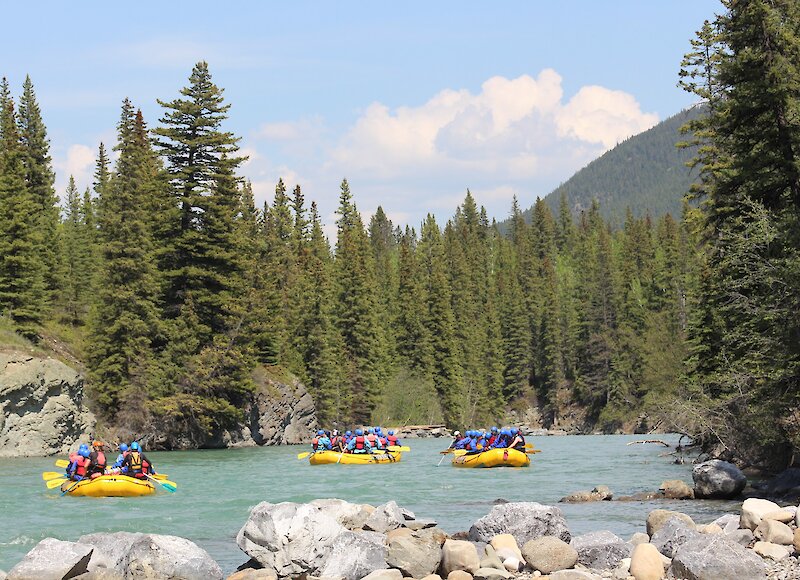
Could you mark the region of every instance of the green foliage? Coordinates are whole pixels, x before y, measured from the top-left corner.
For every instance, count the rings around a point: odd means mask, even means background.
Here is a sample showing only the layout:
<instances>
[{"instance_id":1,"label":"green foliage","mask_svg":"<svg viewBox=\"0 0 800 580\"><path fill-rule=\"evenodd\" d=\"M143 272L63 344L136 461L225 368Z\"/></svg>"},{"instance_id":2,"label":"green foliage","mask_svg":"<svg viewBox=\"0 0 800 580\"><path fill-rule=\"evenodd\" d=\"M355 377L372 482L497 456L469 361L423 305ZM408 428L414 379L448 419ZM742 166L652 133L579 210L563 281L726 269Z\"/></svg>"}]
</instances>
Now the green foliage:
<instances>
[{"instance_id":1,"label":"green foliage","mask_svg":"<svg viewBox=\"0 0 800 580\"><path fill-rule=\"evenodd\" d=\"M441 400L431 379L420 375L402 367L388 379L381 402L373 413L373 423L387 425L405 425L438 424L442 423L443 417L441 406Z\"/></svg>"}]
</instances>

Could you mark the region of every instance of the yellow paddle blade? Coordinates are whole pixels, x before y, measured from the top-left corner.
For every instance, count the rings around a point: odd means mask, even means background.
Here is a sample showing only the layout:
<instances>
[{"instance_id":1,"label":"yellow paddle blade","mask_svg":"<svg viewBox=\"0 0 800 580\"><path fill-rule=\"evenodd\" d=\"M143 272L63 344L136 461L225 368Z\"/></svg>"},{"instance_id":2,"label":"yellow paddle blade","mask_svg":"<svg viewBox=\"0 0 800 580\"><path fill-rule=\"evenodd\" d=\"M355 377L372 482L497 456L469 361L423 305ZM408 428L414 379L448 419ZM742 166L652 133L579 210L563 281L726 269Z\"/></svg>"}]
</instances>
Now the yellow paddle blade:
<instances>
[{"instance_id":1,"label":"yellow paddle blade","mask_svg":"<svg viewBox=\"0 0 800 580\"><path fill-rule=\"evenodd\" d=\"M43 472L42 475L42 479L46 481L51 480L57 478L64 478L65 476L66 475L62 472Z\"/></svg>"},{"instance_id":2,"label":"yellow paddle blade","mask_svg":"<svg viewBox=\"0 0 800 580\"><path fill-rule=\"evenodd\" d=\"M165 485L171 486L175 489L177 489L177 484L174 482L167 480L157 480L161 483Z\"/></svg>"},{"instance_id":3,"label":"yellow paddle blade","mask_svg":"<svg viewBox=\"0 0 800 580\"><path fill-rule=\"evenodd\" d=\"M297 455L297 459L300 460L307 458L311 453L312 452L302 452L304 453L300 453Z\"/></svg>"},{"instance_id":4,"label":"yellow paddle blade","mask_svg":"<svg viewBox=\"0 0 800 580\"><path fill-rule=\"evenodd\" d=\"M464 449L456 449L458 450L453 450L453 452L454 456L459 457L464 455L467 454L468 451Z\"/></svg>"},{"instance_id":5,"label":"yellow paddle blade","mask_svg":"<svg viewBox=\"0 0 800 580\"><path fill-rule=\"evenodd\" d=\"M526 449L525 452L527 454L534 454L542 452L542 450L534 449Z\"/></svg>"},{"instance_id":6,"label":"yellow paddle blade","mask_svg":"<svg viewBox=\"0 0 800 580\"><path fill-rule=\"evenodd\" d=\"M534 447L535 446L531 443L526 443L525 446L526 449L533 449Z\"/></svg>"},{"instance_id":7,"label":"yellow paddle blade","mask_svg":"<svg viewBox=\"0 0 800 580\"><path fill-rule=\"evenodd\" d=\"M449 449L441 451L440 450L440 454L449 454L454 452L455 451L451 448L449 448Z\"/></svg>"},{"instance_id":8,"label":"yellow paddle blade","mask_svg":"<svg viewBox=\"0 0 800 580\"><path fill-rule=\"evenodd\" d=\"M155 479L161 481L168 480L168 476L166 474L162 474L158 473L151 476Z\"/></svg>"},{"instance_id":9,"label":"yellow paddle blade","mask_svg":"<svg viewBox=\"0 0 800 580\"><path fill-rule=\"evenodd\" d=\"M55 461L55 466L63 468L65 468L69 466L69 460L60 459Z\"/></svg>"},{"instance_id":10,"label":"yellow paddle blade","mask_svg":"<svg viewBox=\"0 0 800 580\"><path fill-rule=\"evenodd\" d=\"M58 487L59 487L64 483L68 481L67 479L52 479L46 482L46 485L48 489L52 489Z\"/></svg>"},{"instance_id":11,"label":"yellow paddle blade","mask_svg":"<svg viewBox=\"0 0 800 580\"><path fill-rule=\"evenodd\" d=\"M410 452L410 447L408 446L389 446L386 448L390 451L393 451Z\"/></svg>"}]
</instances>

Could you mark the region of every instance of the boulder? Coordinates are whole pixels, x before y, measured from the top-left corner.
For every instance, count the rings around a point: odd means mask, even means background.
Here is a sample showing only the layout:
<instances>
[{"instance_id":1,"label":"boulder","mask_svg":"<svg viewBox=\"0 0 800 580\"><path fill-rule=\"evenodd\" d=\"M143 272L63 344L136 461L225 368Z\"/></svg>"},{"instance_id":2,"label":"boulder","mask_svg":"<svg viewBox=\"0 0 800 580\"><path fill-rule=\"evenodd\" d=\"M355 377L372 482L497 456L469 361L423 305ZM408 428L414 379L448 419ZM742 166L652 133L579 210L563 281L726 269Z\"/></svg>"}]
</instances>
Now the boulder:
<instances>
[{"instance_id":1,"label":"boulder","mask_svg":"<svg viewBox=\"0 0 800 580\"><path fill-rule=\"evenodd\" d=\"M796 552L800 553L800 528L796 528L794 531L793 536L793 545L795 552Z\"/></svg>"},{"instance_id":2,"label":"boulder","mask_svg":"<svg viewBox=\"0 0 800 580\"><path fill-rule=\"evenodd\" d=\"M357 580L376 570L387 568L387 548L384 543L384 538L381 534L361 533L344 531L335 538L332 544L331 549L320 572L320 576L340 576L348 580Z\"/></svg>"},{"instance_id":3,"label":"boulder","mask_svg":"<svg viewBox=\"0 0 800 580\"><path fill-rule=\"evenodd\" d=\"M73 580L125 580L125 576L115 570L111 570L104 568L99 568L96 570L87 572L73 578ZM0 580L3 580L1 575Z\"/></svg>"},{"instance_id":4,"label":"boulder","mask_svg":"<svg viewBox=\"0 0 800 580\"><path fill-rule=\"evenodd\" d=\"M758 498L748 498L743 502L740 519L740 528L746 528L754 531L758 526L763 516L770 512L779 510L780 506L771 501Z\"/></svg>"},{"instance_id":5,"label":"boulder","mask_svg":"<svg viewBox=\"0 0 800 580\"><path fill-rule=\"evenodd\" d=\"M249 556L259 562L263 567L275 571L279 577L291 576L310 573L315 574L323 567L336 539L347 530L332 517L314 505L285 502L277 504L262 502L252 509L247 521L237 535L237 545Z\"/></svg>"},{"instance_id":6,"label":"boulder","mask_svg":"<svg viewBox=\"0 0 800 580\"><path fill-rule=\"evenodd\" d=\"M95 548L88 566L89 571L104 569L114 570L124 575L125 571L125 560L131 546L146 535L141 533L121 532L95 533L82 536L78 539L79 543L91 545Z\"/></svg>"},{"instance_id":7,"label":"boulder","mask_svg":"<svg viewBox=\"0 0 800 580\"><path fill-rule=\"evenodd\" d=\"M466 571L471 573L480 568L480 563L476 547L473 543L467 541L447 539L442 548L441 568L443 573L449 576L450 573L457 570Z\"/></svg>"},{"instance_id":8,"label":"boulder","mask_svg":"<svg viewBox=\"0 0 800 580\"><path fill-rule=\"evenodd\" d=\"M84 403L84 379L80 374L60 361L53 359L44 359L19 353L0 353L0 457L33 456L43 456L67 453L81 439L87 439L94 430L95 419Z\"/></svg>"},{"instance_id":9,"label":"boulder","mask_svg":"<svg viewBox=\"0 0 800 580\"><path fill-rule=\"evenodd\" d=\"M763 488L766 494L773 497L778 497L788 495L796 496L800 494L800 468L796 467L791 467L786 469L771 480Z\"/></svg>"},{"instance_id":10,"label":"boulder","mask_svg":"<svg viewBox=\"0 0 800 580\"><path fill-rule=\"evenodd\" d=\"M682 480L667 480L662 483L659 489L663 492L666 499L694 499L694 492L692 488Z\"/></svg>"},{"instance_id":11,"label":"boulder","mask_svg":"<svg viewBox=\"0 0 800 580\"><path fill-rule=\"evenodd\" d=\"M669 519L676 518L684 521L687 527L694 528L694 522L691 517L680 512L668 510L657 509L652 511L648 514L646 522L647 533L651 538Z\"/></svg>"},{"instance_id":12,"label":"boulder","mask_svg":"<svg viewBox=\"0 0 800 580\"><path fill-rule=\"evenodd\" d=\"M431 534L413 534L396 537L390 541L386 561L389 566L397 569L407 576L419 578L435 573L438 569L442 554L441 545Z\"/></svg>"},{"instance_id":13,"label":"boulder","mask_svg":"<svg viewBox=\"0 0 800 580\"><path fill-rule=\"evenodd\" d=\"M26 556L9 571L7 576L8 580L62 580L62 578L70 578L88 572L88 567L94 548L86 544L63 541L53 538L45 538L26 554Z\"/></svg>"},{"instance_id":14,"label":"boulder","mask_svg":"<svg viewBox=\"0 0 800 580\"><path fill-rule=\"evenodd\" d=\"M572 538L570 545L577 551L579 564L594 570L612 570L618 566L623 558L631 557L632 546L614 534L608 531L597 531Z\"/></svg>"},{"instance_id":15,"label":"boulder","mask_svg":"<svg viewBox=\"0 0 800 580\"><path fill-rule=\"evenodd\" d=\"M763 519L755 530L754 535L757 539L767 542L784 545L791 545L793 541L793 532L790 527L776 520L767 520Z\"/></svg>"},{"instance_id":16,"label":"boulder","mask_svg":"<svg viewBox=\"0 0 800 580\"><path fill-rule=\"evenodd\" d=\"M124 560L126 577L141 579L176 578L219 580L223 578L222 570L206 551L187 539L175 536L152 534L146 534L131 545Z\"/></svg>"},{"instance_id":17,"label":"boulder","mask_svg":"<svg viewBox=\"0 0 800 580\"><path fill-rule=\"evenodd\" d=\"M468 572L461 570L454 570L447 575L447 580L472 580L473 576Z\"/></svg>"},{"instance_id":18,"label":"boulder","mask_svg":"<svg viewBox=\"0 0 800 580\"><path fill-rule=\"evenodd\" d=\"M509 534L498 534L491 539L490 544L495 550L499 558L504 561L510 557L514 557L521 561L524 558L513 535Z\"/></svg>"},{"instance_id":19,"label":"boulder","mask_svg":"<svg viewBox=\"0 0 800 580\"><path fill-rule=\"evenodd\" d=\"M411 537L413 534L413 530L406 528L397 528L386 533L386 541L387 545L396 539L402 537Z\"/></svg>"},{"instance_id":20,"label":"boulder","mask_svg":"<svg viewBox=\"0 0 800 580\"><path fill-rule=\"evenodd\" d=\"M432 574L419 579L422 580L442 580L442 578L437 574Z\"/></svg>"},{"instance_id":21,"label":"boulder","mask_svg":"<svg viewBox=\"0 0 800 580\"><path fill-rule=\"evenodd\" d=\"M524 566L524 562L520 559L514 556L507 558L503 561L503 566L505 570L515 573L520 571Z\"/></svg>"},{"instance_id":22,"label":"boulder","mask_svg":"<svg viewBox=\"0 0 800 580\"><path fill-rule=\"evenodd\" d=\"M599 501L610 501L613 497L613 492L605 485L595 486L591 491L581 491L575 492L559 500L560 502L569 503L581 503Z\"/></svg>"},{"instance_id":23,"label":"boulder","mask_svg":"<svg viewBox=\"0 0 800 580\"><path fill-rule=\"evenodd\" d=\"M776 561L780 561L786 558L791 554L791 550L786 546L768 542L759 541L754 544L753 549L754 552L763 558L768 559L766 558Z\"/></svg>"},{"instance_id":24,"label":"boulder","mask_svg":"<svg viewBox=\"0 0 800 580\"><path fill-rule=\"evenodd\" d=\"M261 569L246 569L240 570L227 577L226 580L277 580L277 578L273 572L263 568Z\"/></svg>"},{"instance_id":25,"label":"boulder","mask_svg":"<svg viewBox=\"0 0 800 580\"><path fill-rule=\"evenodd\" d=\"M555 536L544 536L525 543L522 550L525 560L531 568L546 574L559 570L572 568L578 560L578 553L575 548Z\"/></svg>"},{"instance_id":26,"label":"boulder","mask_svg":"<svg viewBox=\"0 0 800 580\"><path fill-rule=\"evenodd\" d=\"M495 568L478 568L473 574L473 578L476 580L507 580L513 578L514 575L504 569L500 570Z\"/></svg>"},{"instance_id":27,"label":"boulder","mask_svg":"<svg viewBox=\"0 0 800 580\"><path fill-rule=\"evenodd\" d=\"M400 570L392 569L382 569L380 570L376 570L363 577L363 580L403 580L403 575Z\"/></svg>"},{"instance_id":28,"label":"boulder","mask_svg":"<svg viewBox=\"0 0 800 580\"><path fill-rule=\"evenodd\" d=\"M747 547L754 541L754 535L752 531L748 529L738 529L734 531L723 535L729 540L742 546Z\"/></svg>"},{"instance_id":29,"label":"boulder","mask_svg":"<svg viewBox=\"0 0 800 580\"><path fill-rule=\"evenodd\" d=\"M431 519L414 519L405 522L405 527L414 530L418 530L435 527L439 524L435 520Z\"/></svg>"},{"instance_id":30,"label":"boulder","mask_svg":"<svg viewBox=\"0 0 800 580\"><path fill-rule=\"evenodd\" d=\"M661 526L651 538L651 544L655 546L661 554L669 558L673 558L675 553L679 547L688 541L698 537L716 537L702 535L697 532L693 526L689 527L684 520L677 518L671 518Z\"/></svg>"},{"instance_id":31,"label":"boulder","mask_svg":"<svg viewBox=\"0 0 800 580\"><path fill-rule=\"evenodd\" d=\"M766 568L761 558L752 551L727 540L722 535L698 535L678 548L667 573L672 577L690 580L717 580L724 579L751 580L764 579L766 575Z\"/></svg>"},{"instance_id":32,"label":"boulder","mask_svg":"<svg viewBox=\"0 0 800 580\"><path fill-rule=\"evenodd\" d=\"M746 477L739 468L731 463L715 459L695 465L692 472L695 496L699 498L718 499L731 499L739 496L747 482Z\"/></svg>"},{"instance_id":33,"label":"boulder","mask_svg":"<svg viewBox=\"0 0 800 580\"><path fill-rule=\"evenodd\" d=\"M713 524L700 525L696 528L699 533L708 534L722 534L724 533L722 529L719 525L711 523Z\"/></svg>"},{"instance_id":34,"label":"boulder","mask_svg":"<svg viewBox=\"0 0 800 580\"><path fill-rule=\"evenodd\" d=\"M640 532L635 532L628 541L628 542L635 546L643 543L647 543L650 541L650 537L646 533Z\"/></svg>"},{"instance_id":35,"label":"boulder","mask_svg":"<svg viewBox=\"0 0 800 580\"><path fill-rule=\"evenodd\" d=\"M762 516L762 522L765 520L774 520L785 524L789 524L794 521L795 517L795 511L784 508L779 510L773 511L767 513Z\"/></svg>"},{"instance_id":36,"label":"boulder","mask_svg":"<svg viewBox=\"0 0 800 580\"><path fill-rule=\"evenodd\" d=\"M382 533L404 526L406 521L400 507L393 500L387 503L377 506L374 512L368 517L363 526L364 529Z\"/></svg>"},{"instance_id":37,"label":"boulder","mask_svg":"<svg viewBox=\"0 0 800 580\"><path fill-rule=\"evenodd\" d=\"M635 547L631 556L631 560L629 572L636 580L659 580L665 577L665 572L662 560L662 556L654 545L646 543L642 543Z\"/></svg>"},{"instance_id":38,"label":"boulder","mask_svg":"<svg viewBox=\"0 0 800 580\"><path fill-rule=\"evenodd\" d=\"M496 552L493 547L488 543L484 548L484 555L480 562L480 568L491 568L504 569L503 561L499 558Z\"/></svg>"},{"instance_id":39,"label":"boulder","mask_svg":"<svg viewBox=\"0 0 800 580\"><path fill-rule=\"evenodd\" d=\"M739 525L740 517L734 514L726 514L716 519L711 523L719 526L723 531L723 533L729 533L739 529Z\"/></svg>"},{"instance_id":40,"label":"boulder","mask_svg":"<svg viewBox=\"0 0 800 580\"><path fill-rule=\"evenodd\" d=\"M331 517L344 527L350 530L363 528L366 521L375 508L366 504L355 504L339 499L317 499L310 502L310 504L317 507L324 513Z\"/></svg>"},{"instance_id":41,"label":"boulder","mask_svg":"<svg viewBox=\"0 0 800 580\"><path fill-rule=\"evenodd\" d=\"M514 502L500 505L495 505L489 513L474 523L469 530L469 538L473 541L488 542L497 534L510 534L514 536L518 546L523 545L529 540L548 535L558 537L568 543L571 538L566 522L560 509L556 507L541 504L534 502Z\"/></svg>"}]
</instances>

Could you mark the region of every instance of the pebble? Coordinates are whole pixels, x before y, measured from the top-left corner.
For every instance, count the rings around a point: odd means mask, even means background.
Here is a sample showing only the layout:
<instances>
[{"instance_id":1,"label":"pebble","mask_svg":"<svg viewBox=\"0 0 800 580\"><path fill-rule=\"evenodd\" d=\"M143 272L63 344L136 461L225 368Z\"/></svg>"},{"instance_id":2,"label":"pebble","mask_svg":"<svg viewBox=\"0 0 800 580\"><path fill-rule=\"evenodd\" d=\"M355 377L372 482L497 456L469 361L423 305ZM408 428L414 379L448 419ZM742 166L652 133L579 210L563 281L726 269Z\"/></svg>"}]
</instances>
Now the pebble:
<instances>
[{"instance_id":1,"label":"pebble","mask_svg":"<svg viewBox=\"0 0 800 580\"><path fill-rule=\"evenodd\" d=\"M791 556L779 562L771 562L767 561L768 565L768 569L767 578L770 580L800 580L800 559L796 556Z\"/></svg>"}]
</instances>

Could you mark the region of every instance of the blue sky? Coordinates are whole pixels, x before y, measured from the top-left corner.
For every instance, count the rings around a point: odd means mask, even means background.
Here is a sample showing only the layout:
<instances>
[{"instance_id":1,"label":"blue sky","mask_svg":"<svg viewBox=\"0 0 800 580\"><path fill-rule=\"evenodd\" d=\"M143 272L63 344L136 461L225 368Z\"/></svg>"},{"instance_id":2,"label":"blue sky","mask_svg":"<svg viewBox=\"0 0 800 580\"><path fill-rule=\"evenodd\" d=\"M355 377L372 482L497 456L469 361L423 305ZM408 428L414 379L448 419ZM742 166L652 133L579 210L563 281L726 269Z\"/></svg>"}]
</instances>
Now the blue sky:
<instances>
[{"instance_id":1,"label":"blue sky","mask_svg":"<svg viewBox=\"0 0 800 580\"><path fill-rule=\"evenodd\" d=\"M723 9L718 0L597 0L477 2L464 0L435 2L233 2L226 6L216 2L62 3L14 4L3 9L8 25L0 36L0 70L18 95L26 73L32 76L49 133L60 192L71 172L82 187L89 184L97 144L113 143L120 102L128 96L154 127L162 111L155 99L172 100L186 83L193 64L204 59L232 107L227 128L242 137L241 145L251 158L241 173L253 181L258 200L270 199L279 176L292 188L299 182L307 199L317 200L325 222L333 223L341 178L347 177L361 213L370 214L380 204L396 222L417 225L429 210L443 222L451 216L468 188L497 219L506 218L514 193L525 208L616 143L689 106L694 100L675 86L680 61L701 22Z\"/></svg>"}]
</instances>

